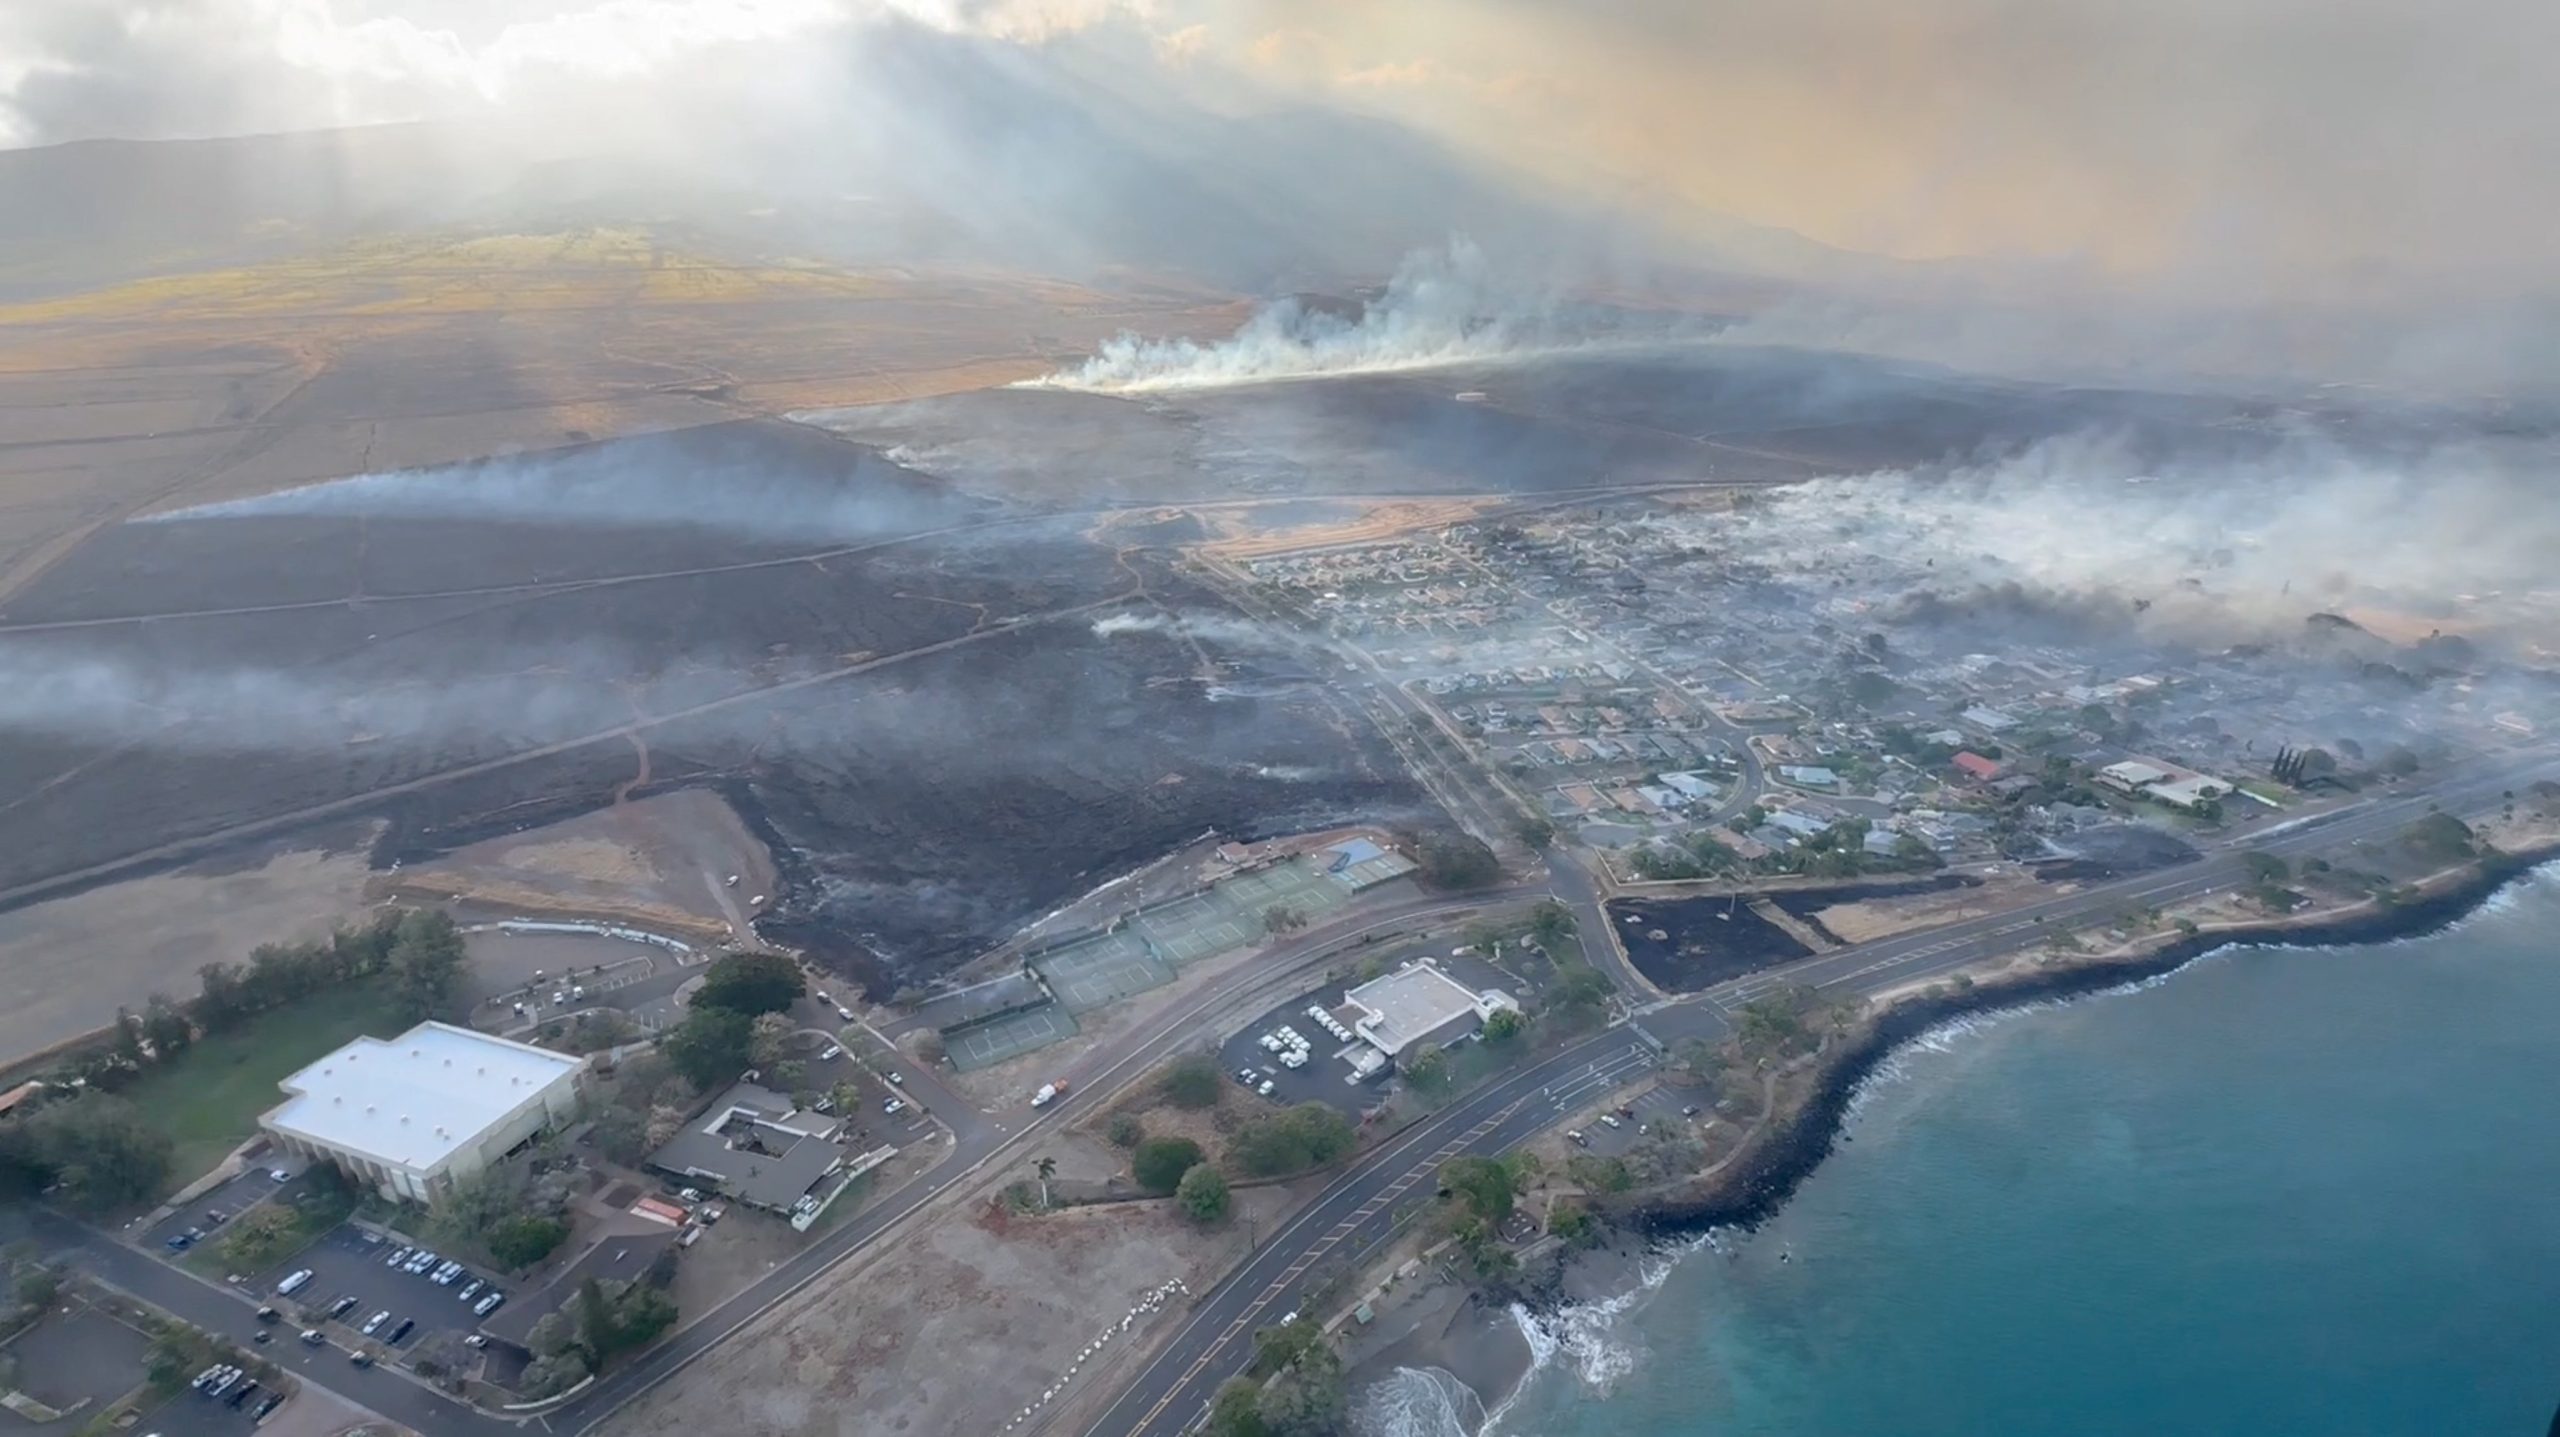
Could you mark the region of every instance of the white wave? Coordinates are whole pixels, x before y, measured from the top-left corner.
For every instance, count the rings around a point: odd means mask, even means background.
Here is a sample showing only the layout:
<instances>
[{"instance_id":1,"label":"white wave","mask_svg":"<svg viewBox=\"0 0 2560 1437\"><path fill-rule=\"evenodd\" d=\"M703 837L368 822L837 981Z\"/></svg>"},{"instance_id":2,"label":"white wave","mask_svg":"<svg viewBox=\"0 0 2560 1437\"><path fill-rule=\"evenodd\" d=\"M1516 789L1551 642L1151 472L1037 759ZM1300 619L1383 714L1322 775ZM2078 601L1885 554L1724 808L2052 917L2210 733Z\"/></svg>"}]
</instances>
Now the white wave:
<instances>
[{"instance_id":1,"label":"white wave","mask_svg":"<svg viewBox=\"0 0 2560 1437\"><path fill-rule=\"evenodd\" d=\"M1399 1369L1361 1391L1350 1415L1350 1429L1359 1437L1468 1437L1484 1424L1487 1415L1479 1395L1453 1374L1436 1367Z\"/></svg>"},{"instance_id":2,"label":"white wave","mask_svg":"<svg viewBox=\"0 0 2560 1437\"><path fill-rule=\"evenodd\" d=\"M1493 1437L1527 1388L1549 1370L1567 1372L1593 1395L1604 1396L1640 1364L1646 1353L1627 1321L1687 1257L1701 1250L1721 1250L1720 1236L1711 1231L1647 1254L1639 1267L1637 1284L1625 1291L1598 1301L1573 1304L1540 1315L1516 1303L1509 1310L1531 1354L1530 1368L1520 1384L1491 1411L1482 1429L1483 1437Z\"/></svg>"},{"instance_id":3,"label":"white wave","mask_svg":"<svg viewBox=\"0 0 2560 1437\"><path fill-rule=\"evenodd\" d=\"M1355 319L1308 307L1294 298L1267 305L1226 340L1206 345L1186 339L1150 340L1126 333L1108 342L1086 363L1013 386L1128 394L1211 388L1311 378L1396 372L1515 357L1559 347L1540 335L1539 309L1497 282L1481 250L1462 238L1442 250L1408 255L1381 296Z\"/></svg>"}]
</instances>

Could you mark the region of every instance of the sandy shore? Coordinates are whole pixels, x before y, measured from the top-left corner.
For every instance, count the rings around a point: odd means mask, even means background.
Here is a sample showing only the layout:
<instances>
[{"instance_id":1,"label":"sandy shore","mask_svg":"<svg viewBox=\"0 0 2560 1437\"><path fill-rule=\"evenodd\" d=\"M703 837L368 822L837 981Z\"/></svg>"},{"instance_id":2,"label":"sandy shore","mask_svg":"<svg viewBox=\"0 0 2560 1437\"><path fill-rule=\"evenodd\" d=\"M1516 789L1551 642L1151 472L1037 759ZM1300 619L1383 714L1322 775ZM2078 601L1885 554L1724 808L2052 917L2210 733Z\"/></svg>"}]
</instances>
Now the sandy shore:
<instances>
[{"instance_id":1,"label":"sandy shore","mask_svg":"<svg viewBox=\"0 0 2560 1437\"><path fill-rule=\"evenodd\" d=\"M1474 1394L1473 1402L1460 1401L1460 1427L1472 1437L1480 1428L1486 1411L1499 1405L1530 1373L1534 1356L1509 1309L1480 1302L1461 1284L1437 1277L1423 1277L1401 1299L1382 1304L1374 1321L1365 1329L1356 1328L1345 1334L1349 1384L1357 1411L1366 1392L1381 1383L1396 1382L1400 1371L1435 1372L1455 1380Z\"/></svg>"}]
</instances>

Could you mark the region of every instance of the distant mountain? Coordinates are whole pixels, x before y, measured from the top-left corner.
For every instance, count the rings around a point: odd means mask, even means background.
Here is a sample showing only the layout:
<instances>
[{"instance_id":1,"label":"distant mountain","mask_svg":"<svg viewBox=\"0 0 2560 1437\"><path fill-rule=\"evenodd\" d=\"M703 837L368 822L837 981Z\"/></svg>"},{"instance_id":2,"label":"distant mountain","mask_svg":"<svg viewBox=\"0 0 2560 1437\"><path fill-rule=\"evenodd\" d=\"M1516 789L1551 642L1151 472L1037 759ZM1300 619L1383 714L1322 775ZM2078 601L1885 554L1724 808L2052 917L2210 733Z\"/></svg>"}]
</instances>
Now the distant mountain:
<instances>
[{"instance_id":1,"label":"distant mountain","mask_svg":"<svg viewBox=\"0 0 2560 1437\"><path fill-rule=\"evenodd\" d=\"M447 228L547 231L586 225L650 225L708 249L866 264L976 264L1084 279L1118 270L1171 274L1241 292L1325 287L1386 273L1401 255L1466 233L1495 256L1637 250L1712 271L1722 256L1675 250L1627 215L1566 214L1410 129L1380 118L1303 105L1220 114L1158 67L1067 43L1028 48L908 26L885 28L852 57L825 114L717 116L684 139L684 159L461 124L413 124L200 141L92 142L0 153L0 297L79 287L138 273L269 258L362 236ZM1738 226L1736 248L1793 252L1804 243Z\"/></svg>"}]
</instances>

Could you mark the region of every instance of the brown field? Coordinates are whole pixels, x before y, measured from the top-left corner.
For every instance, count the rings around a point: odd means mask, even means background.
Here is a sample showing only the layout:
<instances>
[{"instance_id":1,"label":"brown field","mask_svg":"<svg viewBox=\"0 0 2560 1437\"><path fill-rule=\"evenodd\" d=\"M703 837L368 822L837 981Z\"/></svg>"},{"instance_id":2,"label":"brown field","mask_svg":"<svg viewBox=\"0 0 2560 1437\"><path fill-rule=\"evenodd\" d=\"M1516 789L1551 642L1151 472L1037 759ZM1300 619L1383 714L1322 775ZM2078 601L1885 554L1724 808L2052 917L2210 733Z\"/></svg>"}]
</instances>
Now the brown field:
<instances>
[{"instance_id":1,"label":"brown field","mask_svg":"<svg viewBox=\"0 0 2560 1437\"><path fill-rule=\"evenodd\" d=\"M0 308L0 602L104 526L131 514L377 470L417 467L804 409L930 396L1026 378L1122 329L1209 334L1231 327L1236 310L1215 296L1157 286L1126 296L1026 276L843 270L788 260L741 264L672 252L637 230L593 230L562 234L368 240L312 257L136 280Z\"/></svg>"}]
</instances>

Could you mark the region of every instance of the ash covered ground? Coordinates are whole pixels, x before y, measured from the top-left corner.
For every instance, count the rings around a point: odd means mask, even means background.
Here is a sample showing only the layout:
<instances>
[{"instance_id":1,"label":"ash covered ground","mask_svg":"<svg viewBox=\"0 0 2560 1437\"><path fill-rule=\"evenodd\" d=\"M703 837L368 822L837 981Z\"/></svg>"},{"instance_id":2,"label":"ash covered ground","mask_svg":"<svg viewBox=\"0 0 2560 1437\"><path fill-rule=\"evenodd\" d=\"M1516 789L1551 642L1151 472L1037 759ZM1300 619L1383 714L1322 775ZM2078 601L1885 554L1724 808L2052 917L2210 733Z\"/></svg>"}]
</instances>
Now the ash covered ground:
<instances>
[{"instance_id":1,"label":"ash covered ground","mask_svg":"<svg viewBox=\"0 0 2560 1437\"><path fill-rule=\"evenodd\" d=\"M1184 573L1177 550L1207 532L1181 505L1259 501L1285 519L1334 495L1548 496L1669 484L1834 479L1843 503L1873 468L2009 450L2100 427L2129 451L2210 452L2258 443L2241 400L2045 388L1801 352L1705 346L1659 354L1613 350L1418 371L1124 393L1037 386L634 439L422 471L374 474L124 522L99 534L0 610L0 904L107 881L193 852L367 816L387 819L386 863L677 786L719 787L776 846L785 878L768 930L880 985L936 974L1097 880L1213 829L1247 837L1350 821L1436 822L1428 802L1330 685L1331 661L1240 617Z\"/></svg>"},{"instance_id":2,"label":"ash covered ground","mask_svg":"<svg viewBox=\"0 0 2560 1437\"><path fill-rule=\"evenodd\" d=\"M0 652L12 696L2 699L0 886L28 898L186 841L358 811L391 819L380 859L409 857L677 785L718 785L781 847L786 879L773 931L867 977L898 982L942 968L1099 876L1213 828L1248 836L1365 815L1416 818L1420 798L1283 647L1239 622L1167 624L1166 614L1216 616L1216 599L1173 575L1158 544L1188 535L1183 525L1119 525L979 501L812 430L743 425L409 475L375 476L125 525L101 537L8 607Z\"/></svg>"}]
</instances>

